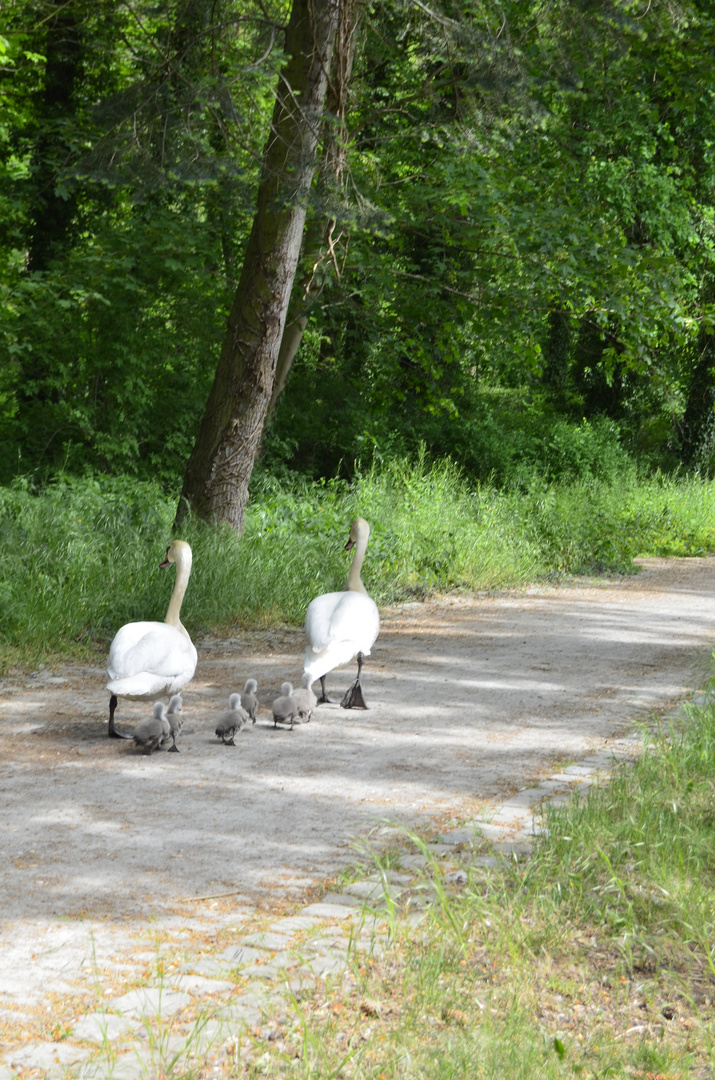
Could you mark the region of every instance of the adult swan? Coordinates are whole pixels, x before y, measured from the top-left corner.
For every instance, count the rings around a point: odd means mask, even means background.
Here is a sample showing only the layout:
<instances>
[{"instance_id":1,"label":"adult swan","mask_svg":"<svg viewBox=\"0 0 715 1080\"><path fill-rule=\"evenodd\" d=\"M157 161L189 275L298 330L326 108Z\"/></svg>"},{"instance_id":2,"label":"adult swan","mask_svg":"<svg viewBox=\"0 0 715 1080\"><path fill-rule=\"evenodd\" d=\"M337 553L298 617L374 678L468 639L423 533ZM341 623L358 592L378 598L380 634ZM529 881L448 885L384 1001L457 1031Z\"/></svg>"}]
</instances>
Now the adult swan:
<instances>
[{"instance_id":1,"label":"adult swan","mask_svg":"<svg viewBox=\"0 0 715 1080\"><path fill-rule=\"evenodd\" d=\"M329 702L325 687L325 675L335 668L356 658L358 663L357 677L340 702L343 708L367 708L362 692L360 680L364 657L368 656L379 632L379 613L376 604L369 596L361 580L360 574L368 542L370 529L367 521L359 517L352 524L345 550L355 549L345 591L324 594L315 598L307 609L305 627L307 642L304 658L304 674L310 678L310 687L316 679L320 678L322 693L319 702Z\"/></svg>"},{"instance_id":2,"label":"adult swan","mask_svg":"<svg viewBox=\"0 0 715 1080\"><path fill-rule=\"evenodd\" d=\"M182 603L191 572L192 554L189 544L180 540L173 540L167 549L165 559L159 564L163 569L172 563L176 564L176 578L164 623L153 621L127 623L117 632L111 644L107 666L108 679L107 688L110 692L108 737L133 738L129 735L115 730L114 718L118 697L134 699L153 699L177 693L190 681L194 674L197 662L197 651L179 618Z\"/></svg>"}]
</instances>

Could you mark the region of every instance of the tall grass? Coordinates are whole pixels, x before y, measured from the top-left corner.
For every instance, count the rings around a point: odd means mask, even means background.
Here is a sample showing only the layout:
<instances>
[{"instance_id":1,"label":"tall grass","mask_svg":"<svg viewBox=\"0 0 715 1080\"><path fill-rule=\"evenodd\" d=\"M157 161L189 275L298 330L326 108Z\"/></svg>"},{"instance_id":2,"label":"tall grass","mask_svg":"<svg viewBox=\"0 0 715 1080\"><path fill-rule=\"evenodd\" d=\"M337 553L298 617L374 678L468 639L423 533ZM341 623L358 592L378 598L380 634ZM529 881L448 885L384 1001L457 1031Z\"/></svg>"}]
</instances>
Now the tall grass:
<instances>
[{"instance_id":1,"label":"tall grass","mask_svg":"<svg viewBox=\"0 0 715 1080\"><path fill-rule=\"evenodd\" d=\"M614 484L585 480L543 488L536 486L520 498L520 515L526 534L538 544L544 570L554 569L571 573L608 570L627 571L633 558L639 556L690 556L705 555L715 550L715 484L695 477L669 477L661 475L645 480L627 473L620 482Z\"/></svg>"},{"instance_id":2,"label":"tall grass","mask_svg":"<svg viewBox=\"0 0 715 1080\"><path fill-rule=\"evenodd\" d=\"M715 484L694 479L638 481L631 475L618 486L592 478L548 487L536 482L524 492L501 492L489 487L471 488L450 461L428 461L424 454L411 461L392 461L358 475L352 483L295 481L289 485L264 478L253 493L241 541L231 530L189 521L182 533L195 549L194 571L185 603L185 623L193 634L244 624L298 623L314 594L344 587L349 559L343 550L348 524L358 514L369 519L373 529L363 577L379 604L423 596L434 590L508 588L552 574L632 570L632 557L642 554L702 554L715 548ZM0 490L0 640L7 659L35 661L45 652L76 652L107 641L118 626L133 619L164 618L172 576L157 569L170 536L176 502L156 485L123 478L84 479L59 477L38 491L26 480Z\"/></svg>"},{"instance_id":3,"label":"tall grass","mask_svg":"<svg viewBox=\"0 0 715 1080\"><path fill-rule=\"evenodd\" d=\"M715 708L712 697L704 706L686 706L679 724L670 723L646 734L646 751L633 769L622 769L609 785L591 792L587 814L575 804L549 811L549 840L533 868L528 886L532 894L597 923L606 924L618 938L631 967L653 967L659 953L662 963L675 946L715 989L715 849L711 840L715 819Z\"/></svg>"},{"instance_id":4,"label":"tall grass","mask_svg":"<svg viewBox=\"0 0 715 1080\"><path fill-rule=\"evenodd\" d=\"M607 786L592 789L587 798L547 810L547 828L529 860L505 860L491 868L471 866L467 885L459 892L444 884L438 859L432 855L424 883L435 899L417 925L390 911L391 948L371 963L357 956L350 982L334 983L312 1011L304 1004L306 1035L301 1056L294 1047L284 1060L261 1061L266 1073L296 1080L335 1075L350 1080L558 1080L569 1077L657 1080L696 1080L712 1076L715 1065L713 1002L715 996L715 864L711 837L715 811L715 707L711 699L651 734L646 753L632 766L622 766ZM424 854L430 850L418 836L407 835ZM399 864L399 853L390 851L390 865ZM419 889L401 907L408 911Z\"/></svg>"}]
</instances>

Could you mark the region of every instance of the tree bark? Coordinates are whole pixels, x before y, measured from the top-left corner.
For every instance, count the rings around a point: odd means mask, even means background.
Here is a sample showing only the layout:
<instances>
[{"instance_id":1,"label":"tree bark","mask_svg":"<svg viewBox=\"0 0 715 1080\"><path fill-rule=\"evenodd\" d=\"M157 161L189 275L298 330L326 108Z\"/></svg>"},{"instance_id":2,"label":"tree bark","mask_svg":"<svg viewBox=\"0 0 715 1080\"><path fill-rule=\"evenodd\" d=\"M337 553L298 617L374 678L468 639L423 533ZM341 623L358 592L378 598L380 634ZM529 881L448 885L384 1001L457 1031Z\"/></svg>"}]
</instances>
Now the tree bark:
<instances>
[{"instance_id":1,"label":"tree bark","mask_svg":"<svg viewBox=\"0 0 715 1080\"><path fill-rule=\"evenodd\" d=\"M47 271L54 257L65 250L75 210L75 196L57 192L57 174L71 153L71 141L65 134L68 122L75 117L75 88L79 79L83 49L80 34L77 4L63 0L53 0L48 11L45 46L46 58L42 104L39 111L39 132L33 156L32 172L33 186L32 204L29 209L32 230L28 246L27 267L29 271Z\"/></svg>"},{"instance_id":2,"label":"tree bark","mask_svg":"<svg viewBox=\"0 0 715 1080\"><path fill-rule=\"evenodd\" d=\"M542 379L557 406L563 405L565 398L571 348L572 335L570 321L567 313L561 310L553 309L549 313L547 334L544 352L544 363Z\"/></svg>"},{"instance_id":3,"label":"tree bark","mask_svg":"<svg viewBox=\"0 0 715 1080\"><path fill-rule=\"evenodd\" d=\"M294 361L300 347L308 321L308 314L300 314L295 317L287 319L282 338L277 362L275 379L267 413L267 421L271 420L279 399L284 389Z\"/></svg>"},{"instance_id":4,"label":"tree bark","mask_svg":"<svg viewBox=\"0 0 715 1080\"><path fill-rule=\"evenodd\" d=\"M341 201L348 142L346 114L362 4L359 0L353 0L340 5L336 45L327 93L326 112L331 119L322 138L323 151L319 169L318 187L321 201L325 206ZM321 263L334 267L335 279L339 280L339 270L331 242L336 217L329 212L322 217L315 218L308 226L304 243L303 272L298 274L293 289L277 363L277 371L266 420L270 424L286 384L308 323L310 309L320 295L325 285L325 273L315 273Z\"/></svg>"},{"instance_id":5,"label":"tree bark","mask_svg":"<svg viewBox=\"0 0 715 1080\"><path fill-rule=\"evenodd\" d=\"M590 313L586 313L581 319L575 347L573 364L570 374L571 385L582 397L581 412L584 417L605 416L615 420L619 419L623 413L624 376L622 365L615 366L609 381L602 356L611 342L619 353L620 349L614 330L599 326Z\"/></svg>"},{"instance_id":6,"label":"tree bark","mask_svg":"<svg viewBox=\"0 0 715 1080\"><path fill-rule=\"evenodd\" d=\"M685 464L692 465L696 460L711 432L715 411L715 336L709 328L702 328L699 338L699 357L694 369L688 393L688 397L681 425L681 458Z\"/></svg>"},{"instance_id":7,"label":"tree bark","mask_svg":"<svg viewBox=\"0 0 715 1080\"><path fill-rule=\"evenodd\" d=\"M180 525L188 508L202 519L226 522L242 532L250 477L273 387L277 361L302 241L308 196L316 165L317 145L341 6L350 0L294 0L286 35L287 63L279 79L271 129L264 153L257 208L215 378L186 472L175 524Z\"/></svg>"}]
</instances>

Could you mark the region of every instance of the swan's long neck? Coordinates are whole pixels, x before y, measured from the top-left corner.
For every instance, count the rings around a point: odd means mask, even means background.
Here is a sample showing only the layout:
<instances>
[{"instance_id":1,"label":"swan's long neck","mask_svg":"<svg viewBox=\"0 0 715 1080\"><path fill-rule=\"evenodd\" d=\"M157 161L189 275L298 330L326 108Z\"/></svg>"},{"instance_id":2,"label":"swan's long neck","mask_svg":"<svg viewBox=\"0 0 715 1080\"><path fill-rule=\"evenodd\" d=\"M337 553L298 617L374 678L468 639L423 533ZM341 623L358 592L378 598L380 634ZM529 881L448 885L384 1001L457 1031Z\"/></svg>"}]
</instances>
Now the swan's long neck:
<instances>
[{"instance_id":1,"label":"swan's long neck","mask_svg":"<svg viewBox=\"0 0 715 1080\"><path fill-rule=\"evenodd\" d=\"M192 557L188 552L182 552L181 556L176 562L176 575L173 589L164 622L179 629L188 636L187 632L180 621L180 613L183 600L191 573Z\"/></svg>"},{"instance_id":2,"label":"swan's long neck","mask_svg":"<svg viewBox=\"0 0 715 1080\"><path fill-rule=\"evenodd\" d=\"M359 592L367 595L367 593L360 576L368 541L368 534L361 531L358 535L355 545L353 559L347 581L346 590Z\"/></svg>"}]
</instances>

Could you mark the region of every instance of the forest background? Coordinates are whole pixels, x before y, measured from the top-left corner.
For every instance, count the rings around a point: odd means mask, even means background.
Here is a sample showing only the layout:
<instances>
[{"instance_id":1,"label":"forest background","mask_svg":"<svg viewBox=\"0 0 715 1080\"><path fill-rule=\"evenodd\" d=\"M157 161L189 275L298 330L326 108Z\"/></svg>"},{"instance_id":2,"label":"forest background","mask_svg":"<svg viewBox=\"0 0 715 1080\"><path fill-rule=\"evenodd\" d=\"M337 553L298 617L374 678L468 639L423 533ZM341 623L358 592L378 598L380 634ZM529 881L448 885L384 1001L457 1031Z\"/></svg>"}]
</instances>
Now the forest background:
<instances>
[{"instance_id":1,"label":"forest background","mask_svg":"<svg viewBox=\"0 0 715 1080\"><path fill-rule=\"evenodd\" d=\"M500 585L555 572L629 568L637 554L701 554L714 546L715 396L715 20L709 3L614 0L425 3L391 1L340 6L350 21L329 73L303 240L287 321L296 358L278 370L254 467L243 541L190 515L182 529L210 565L213 601L195 591L194 627L240 619L299 618L310 595L345 572L329 552L354 511L373 520L372 591L382 602L438 588ZM311 18L322 4L221 0L8 0L0 29L0 500L4 642L88 640L155 605L153 559L166 540L221 352L273 131L271 113L285 75L286 23L301 4ZM127 567L108 577L109 562Z\"/></svg>"}]
</instances>

